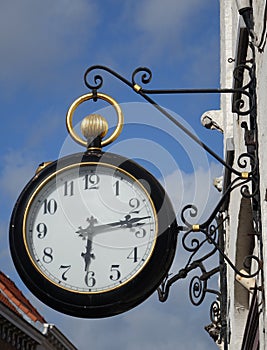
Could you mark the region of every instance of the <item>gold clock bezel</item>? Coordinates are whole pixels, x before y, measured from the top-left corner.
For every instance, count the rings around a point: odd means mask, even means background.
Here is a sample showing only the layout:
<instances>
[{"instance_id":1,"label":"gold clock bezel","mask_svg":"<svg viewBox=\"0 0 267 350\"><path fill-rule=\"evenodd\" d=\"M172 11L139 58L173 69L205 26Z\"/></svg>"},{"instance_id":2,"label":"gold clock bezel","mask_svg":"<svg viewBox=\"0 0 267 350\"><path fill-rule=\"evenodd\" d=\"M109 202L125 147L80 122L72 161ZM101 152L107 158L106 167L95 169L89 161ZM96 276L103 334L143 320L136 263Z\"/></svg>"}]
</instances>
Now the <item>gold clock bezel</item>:
<instances>
[{"instance_id":1,"label":"gold clock bezel","mask_svg":"<svg viewBox=\"0 0 267 350\"><path fill-rule=\"evenodd\" d=\"M100 162L80 162L82 163L77 163L66 166L56 171L43 180L34 191L30 197L27 204L23 218L23 241L29 258L32 264L37 271L48 281L54 285L64 290L77 294L100 294L109 292L118 289L132 281L138 274L142 271L149 261L154 251L158 235L158 219L156 209L151 197L146 189L141 182L137 179L129 172L121 168L108 163ZM30 251L29 244L27 237L26 227L29 213L32 204L34 200L42 188L51 180L56 177L60 174L70 169L84 167L86 166L101 166L111 168L122 173L130 178L137 183L148 199L152 208L155 220L155 231L154 236L153 243L148 256L145 261L139 269L129 278L123 282L113 287L106 289L95 291L80 291L66 287L49 278L40 267L36 262L32 255Z\"/></svg>"}]
</instances>

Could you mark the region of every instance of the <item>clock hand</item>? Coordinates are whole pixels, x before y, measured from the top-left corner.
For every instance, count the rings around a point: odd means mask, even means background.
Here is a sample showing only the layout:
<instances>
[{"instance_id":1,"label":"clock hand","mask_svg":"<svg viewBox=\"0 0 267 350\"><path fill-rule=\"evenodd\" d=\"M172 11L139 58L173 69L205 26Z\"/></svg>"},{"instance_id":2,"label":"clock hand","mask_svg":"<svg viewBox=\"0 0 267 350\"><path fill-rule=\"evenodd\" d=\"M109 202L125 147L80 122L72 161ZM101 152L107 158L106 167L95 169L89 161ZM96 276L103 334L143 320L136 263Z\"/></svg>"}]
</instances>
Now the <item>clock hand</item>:
<instances>
[{"instance_id":1,"label":"clock hand","mask_svg":"<svg viewBox=\"0 0 267 350\"><path fill-rule=\"evenodd\" d=\"M85 264L85 271L87 271L89 270L89 266L91 261L91 259L95 259L95 255L92 252L92 241L88 238L87 237L86 253L82 252L81 255L83 257Z\"/></svg>"},{"instance_id":2,"label":"clock hand","mask_svg":"<svg viewBox=\"0 0 267 350\"><path fill-rule=\"evenodd\" d=\"M100 233L103 233L107 231L125 226L127 228L131 228L136 226L140 226L140 223L137 223L140 221L151 217L152 216L139 217L131 218L131 217L130 213L124 217L126 219L114 222L113 222L106 224L95 226L95 222L97 222L97 220L91 216L91 218L86 220L89 222L89 226L84 229L80 226L78 231L75 232L78 233L80 237L83 237L83 239L92 239L93 235Z\"/></svg>"},{"instance_id":3,"label":"clock hand","mask_svg":"<svg viewBox=\"0 0 267 350\"><path fill-rule=\"evenodd\" d=\"M127 222L125 222L127 226L128 227L132 227L132 224L145 219L150 218L152 217L150 216L140 217L129 219L130 215L128 215L124 218L126 219L125 221ZM139 225L138 223L137 225Z\"/></svg>"},{"instance_id":4,"label":"clock hand","mask_svg":"<svg viewBox=\"0 0 267 350\"><path fill-rule=\"evenodd\" d=\"M83 230L82 226L77 227L79 228L79 230L75 232L78 233L80 237L83 237L83 239L90 238L92 239L93 233L94 233L95 223L97 223L97 219L92 216L91 215L90 220L88 217L86 221L90 224L84 229Z\"/></svg>"},{"instance_id":5,"label":"clock hand","mask_svg":"<svg viewBox=\"0 0 267 350\"><path fill-rule=\"evenodd\" d=\"M131 228L134 226L132 225L139 222L137 221L140 221L151 217L152 216L139 217L135 218L131 218L131 216L130 215L126 215L125 218L125 220L121 220L116 222L100 225L94 227L94 234L101 233L109 230L112 228L119 228L125 225L127 228ZM135 226L139 226L137 223Z\"/></svg>"}]
</instances>

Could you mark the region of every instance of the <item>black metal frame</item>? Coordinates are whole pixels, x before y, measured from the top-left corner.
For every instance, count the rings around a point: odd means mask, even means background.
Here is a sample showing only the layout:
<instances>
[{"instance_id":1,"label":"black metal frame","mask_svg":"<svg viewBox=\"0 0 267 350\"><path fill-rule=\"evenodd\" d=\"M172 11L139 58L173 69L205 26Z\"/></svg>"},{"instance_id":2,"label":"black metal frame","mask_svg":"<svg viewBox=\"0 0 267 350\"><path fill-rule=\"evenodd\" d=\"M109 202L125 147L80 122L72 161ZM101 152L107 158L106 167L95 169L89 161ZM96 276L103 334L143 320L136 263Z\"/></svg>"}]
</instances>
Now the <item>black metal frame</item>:
<instances>
[{"instance_id":1,"label":"black metal frame","mask_svg":"<svg viewBox=\"0 0 267 350\"><path fill-rule=\"evenodd\" d=\"M137 68L132 74L131 81L109 68L101 65L94 65L87 69L84 76L85 85L92 91L95 102L97 98L97 92L103 85L104 80L101 74L93 75L92 83L88 82L91 74L96 71L103 71L110 74L125 84L147 101L184 132L201 147L224 166L229 183L224 183L224 191L221 198L208 219L199 225L192 224L188 218L196 218L198 211L194 204L183 207L181 214L182 225L179 230L183 232L182 243L183 248L189 253L189 257L184 267L174 275L168 275L158 289L159 300L163 302L167 300L170 288L176 281L186 278L193 270L199 271L198 275L192 278L189 287L189 294L192 304L200 305L208 292L216 295L216 300L212 304L210 310L211 325L207 327L209 333L218 344L224 342L224 349L228 348L226 316L227 306L226 302L227 296L226 263L239 275L244 278L256 277L261 269L261 262L259 256L247 256L244 262L245 269L250 272L251 260L255 261L257 265L256 271L245 274L241 273L225 253L224 248L224 222L228 217L223 217L222 210L232 191L239 187L242 196L253 200L254 217L258 239L261 239L258 178L259 179L257 148L256 97L255 56L254 45L247 40L247 47L244 54L237 63L233 73L235 83L234 88L208 89L145 89L144 86L151 82L152 72L146 67ZM200 140L153 99L150 95L165 95L167 94L232 94L232 112L242 116L248 116L248 122L244 122L240 125L244 130L244 141L248 151L240 155L237 160L237 169L216 154L213 150ZM220 275L220 291L208 289L208 280L216 274ZM219 252L219 262L218 266L208 271L204 264L217 252ZM246 60L248 46L251 50L251 59ZM209 251L205 251L201 254L203 247L212 247ZM247 83L243 85L244 75L249 79ZM137 78L141 74L141 85L137 82ZM250 171L246 171L247 167L250 166ZM235 62L232 58L228 62Z\"/></svg>"}]
</instances>

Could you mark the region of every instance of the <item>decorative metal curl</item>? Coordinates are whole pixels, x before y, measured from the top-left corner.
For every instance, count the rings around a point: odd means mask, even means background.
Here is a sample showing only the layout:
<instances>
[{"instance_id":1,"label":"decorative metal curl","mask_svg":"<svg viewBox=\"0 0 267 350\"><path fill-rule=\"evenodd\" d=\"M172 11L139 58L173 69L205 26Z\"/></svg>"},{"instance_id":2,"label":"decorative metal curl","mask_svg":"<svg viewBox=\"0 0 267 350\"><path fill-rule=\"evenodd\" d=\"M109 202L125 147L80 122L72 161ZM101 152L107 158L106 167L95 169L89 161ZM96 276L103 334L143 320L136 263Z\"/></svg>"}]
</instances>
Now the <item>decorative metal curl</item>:
<instances>
[{"instance_id":1,"label":"decorative metal curl","mask_svg":"<svg viewBox=\"0 0 267 350\"><path fill-rule=\"evenodd\" d=\"M220 303L217 301L215 301L211 304L210 309L210 319L212 323L216 325L220 323L221 321L221 310Z\"/></svg>"},{"instance_id":2,"label":"decorative metal curl","mask_svg":"<svg viewBox=\"0 0 267 350\"><path fill-rule=\"evenodd\" d=\"M222 316L220 303L219 301L215 301L211 304L210 309L210 319L212 323L207 326L205 326L205 329L214 340L216 342L220 345L224 339L225 342L226 338L225 326L223 326L224 321L222 320Z\"/></svg>"},{"instance_id":3,"label":"decorative metal curl","mask_svg":"<svg viewBox=\"0 0 267 350\"><path fill-rule=\"evenodd\" d=\"M236 113L243 116L250 114L253 110L255 106L254 107L254 103L252 95L247 91L242 88L241 89L237 89L234 91L233 92L238 94L240 95L240 97L234 100L233 107L233 113ZM248 98L248 107L244 110L243 110L245 105L246 105L245 101L241 96L244 95Z\"/></svg>"},{"instance_id":4,"label":"decorative metal curl","mask_svg":"<svg viewBox=\"0 0 267 350\"><path fill-rule=\"evenodd\" d=\"M94 81L94 85L88 82L88 77L89 73L95 69L96 69L96 66L93 66L86 70L84 77L84 82L87 87L88 88L92 90L97 90L101 88L103 84L103 77L100 75L95 75L93 81Z\"/></svg>"},{"instance_id":5,"label":"decorative metal curl","mask_svg":"<svg viewBox=\"0 0 267 350\"><path fill-rule=\"evenodd\" d=\"M237 269L235 265L224 252L217 242L217 238L214 233L217 231L218 227L212 226L212 232L210 226L206 226L205 223L200 225L199 226L199 231L205 234L206 238L201 243L199 239L194 237L191 241L191 248L187 243L186 245L186 240L191 233L194 232L192 227L187 230L184 235L182 239L182 244L185 250L192 253L192 255L189 260L191 264L192 259L206 242L213 245L215 249L212 251L213 255L215 251L218 251L223 258L230 266L236 274L244 278L251 278L257 276L262 268L262 264L260 259L256 256L252 255L247 256L244 261L244 268L247 269L250 264L248 264L248 260L253 260L256 262L257 266L256 270L252 273L248 273L244 274ZM186 206L186 209L190 209L192 206ZM184 210L182 210L182 215L184 218ZM197 208L196 211L197 213Z\"/></svg>"},{"instance_id":6,"label":"decorative metal curl","mask_svg":"<svg viewBox=\"0 0 267 350\"><path fill-rule=\"evenodd\" d=\"M254 96L255 86L255 49L253 43L248 43L252 53L252 58L250 61L246 61L246 63L242 62L236 66L233 72L233 76L235 81L235 85L236 91L233 96L233 104L232 108L233 112L243 116L251 114L255 111L255 100ZM247 82L243 86L245 72L246 72ZM247 104L244 98L245 95L248 99ZM245 108L243 107L248 106Z\"/></svg>"},{"instance_id":7,"label":"decorative metal curl","mask_svg":"<svg viewBox=\"0 0 267 350\"><path fill-rule=\"evenodd\" d=\"M253 185L253 190L250 190L249 186L247 184L243 184L240 189L240 191L241 195L245 198L254 198L255 196L259 191L259 185L257 180L253 177L246 181L249 182L250 180Z\"/></svg>"},{"instance_id":8,"label":"decorative metal curl","mask_svg":"<svg viewBox=\"0 0 267 350\"><path fill-rule=\"evenodd\" d=\"M191 279L189 289L189 294L190 300L193 305L198 306L202 303L205 298L207 289L207 280L201 280L199 276L195 276Z\"/></svg>"},{"instance_id":9,"label":"decorative metal curl","mask_svg":"<svg viewBox=\"0 0 267 350\"><path fill-rule=\"evenodd\" d=\"M90 67L85 71L84 78L84 82L87 87L92 90L95 91L99 89L103 86L104 79L103 78L100 74L97 74L93 77L94 85L90 84L88 80L89 80L89 76L93 71L97 70L101 70L105 71L109 73L130 87L133 88L132 83L128 80L124 78L124 77L108 67L101 65L95 65Z\"/></svg>"},{"instance_id":10,"label":"decorative metal curl","mask_svg":"<svg viewBox=\"0 0 267 350\"><path fill-rule=\"evenodd\" d=\"M256 160L255 156L250 153L244 153L240 154L237 160L237 166L238 164L239 168L244 169L248 167L250 164L251 168L250 172L247 173L250 175L255 174L255 173L257 170L258 163ZM247 161L249 160L250 162ZM247 158L249 159L246 159ZM242 173L241 174L242 176Z\"/></svg>"},{"instance_id":11,"label":"decorative metal curl","mask_svg":"<svg viewBox=\"0 0 267 350\"><path fill-rule=\"evenodd\" d=\"M189 214L191 218L197 217L198 211L198 210L196 206L192 204L188 204L190 205L186 205L182 210L181 215L181 219L184 224L188 227L192 226L192 224L187 221L185 217L185 212L189 210Z\"/></svg>"},{"instance_id":12,"label":"decorative metal curl","mask_svg":"<svg viewBox=\"0 0 267 350\"><path fill-rule=\"evenodd\" d=\"M249 270L251 269L252 261L255 261L257 266L257 270L252 273L248 274L249 276L249 278L257 276L259 272L262 268L262 262L257 256L253 255L249 255L245 257L243 261L243 265L245 269Z\"/></svg>"},{"instance_id":13,"label":"decorative metal curl","mask_svg":"<svg viewBox=\"0 0 267 350\"><path fill-rule=\"evenodd\" d=\"M193 233L196 234L194 231L190 230L183 235L182 240L182 245L185 250L191 253L193 253L189 261L191 261L194 256L198 253L199 253L201 249L205 244L207 241L210 245L214 240L215 238L216 231L211 235L208 234L201 231L198 234L197 232L198 236L201 232L202 236L201 238L199 235L198 239L196 236L191 237ZM204 257L202 257L202 261L204 259L205 261ZM206 257L207 253L205 253ZM207 254L210 255L210 254L211 253ZM213 234L213 239L212 237ZM188 243L186 242L189 241Z\"/></svg>"},{"instance_id":14,"label":"decorative metal curl","mask_svg":"<svg viewBox=\"0 0 267 350\"><path fill-rule=\"evenodd\" d=\"M183 208L181 215L181 219L187 227L187 229L182 238L181 242L184 249L189 252L194 253L189 260L190 263L192 259L199 251L203 245L207 242L211 244L216 240L217 231L217 227L213 224L209 225L206 231L201 229L202 225L199 225L199 231L197 232L194 229L194 225L190 224L185 218L185 212L188 211L191 217L196 217L198 212L197 206L193 205L188 205ZM212 251L200 259L204 260L214 254L215 251ZM196 234L200 236L197 237L195 236ZM191 235L194 234L194 236Z\"/></svg>"},{"instance_id":15,"label":"decorative metal curl","mask_svg":"<svg viewBox=\"0 0 267 350\"><path fill-rule=\"evenodd\" d=\"M236 66L233 72L233 76L235 80L240 82L241 84L243 81L243 75L244 71L247 71L250 79L246 84L242 86L242 90L246 90L249 89L254 82L255 78L254 66L252 63L252 66L248 66L247 64L241 64L237 66ZM242 78L240 80L240 76L241 74Z\"/></svg>"},{"instance_id":16,"label":"decorative metal curl","mask_svg":"<svg viewBox=\"0 0 267 350\"><path fill-rule=\"evenodd\" d=\"M189 294L191 302L195 305L200 305L203 301L207 293L219 294L217 292L207 288L207 280L220 271L218 267L217 267L209 271L208 272L203 264L217 252L217 245L210 250L208 252L204 250L201 255L199 254L202 247L208 242L213 244L218 241L218 226L210 225L208 232L204 232L201 230L200 234L204 234L204 238L194 238L190 241L191 245L186 243L186 239L193 231L190 229L186 231L182 239L182 244L185 250L191 253L185 266L176 274L171 276L167 276L158 289L159 300L163 302L167 300L169 293L170 288L172 284L181 279L186 278L189 273L194 270L200 269L202 274L194 277L193 278L190 283L189 290ZM191 206L187 206L187 209L191 209ZM195 257L198 253L198 258ZM221 225L222 223L218 224Z\"/></svg>"},{"instance_id":17,"label":"decorative metal curl","mask_svg":"<svg viewBox=\"0 0 267 350\"><path fill-rule=\"evenodd\" d=\"M186 217L186 212L188 212L191 218L195 218L199 212L195 205L186 205L181 212L181 221L187 226L183 228L184 232L182 239L182 247L191 254L184 268L180 270L177 274L168 279L168 275L162 284L158 289L159 300L163 302L168 298L170 288L173 283L182 278L186 278L188 273L198 268L201 268L202 276L194 276L190 283L189 290L190 301L196 306L201 304L205 298L207 292L219 295L220 297L220 293L207 288L207 280L212 276L222 270L220 266L210 271L205 271L204 262L206 261L217 252L219 252L220 256L234 271L238 275L244 278L252 278L259 274L259 273L262 268L262 261L256 256L250 255L245 258L243 265L246 271L250 271L253 260L256 264L254 271L250 273L249 272L243 273L238 270L234 264L224 252L224 248L220 244L218 231L226 219L216 219L215 212L217 216L219 206L225 198L223 198L216 207L216 209L205 223L198 225L191 224ZM240 186L244 188L246 183L252 178L244 179L241 177L237 177L231 183L223 197L228 195L234 189ZM199 252L206 242L213 246L213 249L199 257ZM189 238L191 234L204 234L204 238L193 236L190 240ZM215 218L217 222L217 226L210 222L214 220ZM198 253L198 259L195 258ZM197 231L193 229L197 227Z\"/></svg>"},{"instance_id":18,"label":"decorative metal curl","mask_svg":"<svg viewBox=\"0 0 267 350\"><path fill-rule=\"evenodd\" d=\"M217 227L213 224L211 224L208 228L207 234L207 238L209 243L212 243L211 239L213 239L213 241L216 237Z\"/></svg>"},{"instance_id":19,"label":"decorative metal curl","mask_svg":"<svg viewBox=\"0 0 267 350\"><path fill-rule=\"evenodd\" d=\"M136 78L139 73L142 73L141 78L141 82L144 84L149 84L152 78L152 73L150 69L146 67L140 67L136 69L135 70L132 74L132 82L133 86L137 84L138 85L140 85L136 82Z\"/></svg>"}]
</instances>

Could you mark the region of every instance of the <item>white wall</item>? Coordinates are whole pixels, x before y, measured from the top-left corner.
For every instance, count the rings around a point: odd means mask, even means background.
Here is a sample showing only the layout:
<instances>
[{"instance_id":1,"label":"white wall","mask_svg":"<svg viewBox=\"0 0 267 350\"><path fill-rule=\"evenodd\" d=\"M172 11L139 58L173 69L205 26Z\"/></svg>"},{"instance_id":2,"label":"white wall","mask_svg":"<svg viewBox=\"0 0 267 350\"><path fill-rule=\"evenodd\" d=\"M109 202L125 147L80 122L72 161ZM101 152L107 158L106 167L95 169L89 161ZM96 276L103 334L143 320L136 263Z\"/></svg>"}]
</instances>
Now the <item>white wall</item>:
<instances>
[{"instance_id":1,"label":"white wall","mask_svg":"<svg viewBox=\"0 0 267 350\"><path fill-rule=\"evenodd\" d=\"M266 50L260 53L256 48L257 85L259 145L261 210L262 217L263 237L263 253L265 258L267 246L267 235L264 229L267 225L267 202L265 199L265 194L267 187L267 149L266 145L267 135L267 59L266 46ZM232 87L234 63L229 63L228 58L235 58L236 54L239 27L240 23L240 16L237 9L235 0L220 0L221 16L221 88ZM229 350L236 350L241 349L244 329L248 312L248 309L241 303L237 296L240 292L242 295L242 287L237 287L235 280L235 275L231 268L228 267L228 324L231 334ZM244 130L239 126L243 120L249 122L248 116L240 117L232 113L231 95L222 95L221 100L221 107L224 117L224 142L226 154L227 139L233 138L235 147L235 154L234 167L237 168L236 161L239 155L246 150L244 143ZM225 214L230 216L226 226L226 253L234 263L236 261L236 248L238 224L238 215L241 197L239 188L232 192L228 210ZM263 26L263 20L265 1L261 0L253 0L253 4L256 34L260 37ZM266 323L265 312L261 314L260 327L260 350L265 349L265 344L263 328ZM265 266L264 271L265 280L267 280L266 272L267 268ZM263 282L259 279L258 283L260 286ZM258 297L261 299L261 292Z\"/></svg>"},{"instance_id":2,"label":"white wall","mask_svg":"<svg viewBox=\"0 0 267 350\"><path fill-rule=\"evenodd\" d=\"M257 91L258 125L259 159L260 177L261 214L262 224L262 242L264 267L263 270L264 280L260 282L263 284L267 279L267 235L266 231L267 223L267 202L265 198L266 197L267 181L267 45L265 49L262 53L257 48L256 53L257 83ZM258 40L258 44L260 43L264 22L264 13L265 1L261 0L253 0L254 7L255 29ZM265 306L263 310L260 327L261 349L265 349L267 345L266 333L263 332L267 323ZM266 287L265 285L265 301L266 299Z\"/></svg>"}]
</instances>

